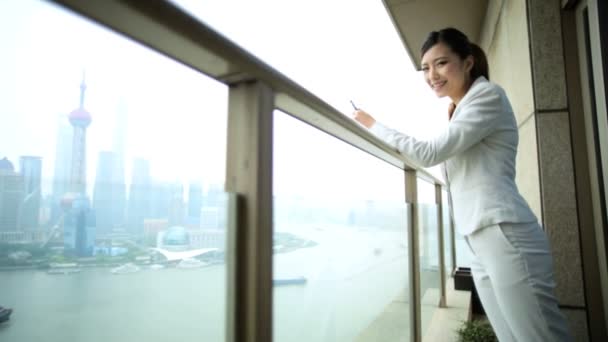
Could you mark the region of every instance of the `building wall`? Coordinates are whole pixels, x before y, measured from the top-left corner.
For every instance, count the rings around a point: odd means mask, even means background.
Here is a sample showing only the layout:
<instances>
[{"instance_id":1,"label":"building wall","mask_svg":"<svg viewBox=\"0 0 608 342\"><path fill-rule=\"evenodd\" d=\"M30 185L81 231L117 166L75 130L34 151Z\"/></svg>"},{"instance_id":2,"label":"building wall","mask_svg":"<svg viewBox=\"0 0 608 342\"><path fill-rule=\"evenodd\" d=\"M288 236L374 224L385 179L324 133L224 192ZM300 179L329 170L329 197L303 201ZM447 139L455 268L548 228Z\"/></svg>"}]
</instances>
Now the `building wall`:
<instances>
[{"instance_id":1,"label":"building wall","mask_svg":"<svg viewBox=\"0 0 608 342\"><path fill-rule=\"evenodd\" d=\"M517 163L517 184L536 215L541 219L540 189L538 169L538 160L536 138L536 122L533 114L534 108L530 59L526 14L526 5L524 0L514 1L489 1L488 18L485 22L482 32L492 37L482 37L482 46L487 53L490 67L490 78L504 88L508 95L515 113L520 130L520 139Z\"/></svg>"},{"instance_id":2,"label":"building wall","mask_svg":"<svg viewBox=\"0 0 608 342\"><path fill-rule=\"evenodd\" d=\"M587 316L581 257L579 229L570 130L570 124L563 54L560 14L560 0L491 0L482 32L489 32L482 39L482 46L487 51L490 65L490 78L504 88L509 96L518 120L520 139L517 163L517 183L522 193L541 221L549 237L553 252L557 285L556 293L569 322L577 341L588 341Z\"/></svg>"},{"instance_id":3,"label":"building wall","mask_svg":"<svg viewBox=\"0 0 608 342\"><path fill-rule=\"evenodd\" d=\"M594 162L596 152L592 138L594 134L584 107L585 99L582 90L583 86L589 80L581 80L581 70L585 68L583 61L579 57L582 52L579 44L580 34L576 18L579 5L562 9L561 15L568 97L575 176L581 246L583 273L586 293L587 313L589 320L590 341L608 341L608 336L606 314L608 310L608 280L605 254L604 237L600 215L594 215L595 205L594 197L598 188L598 179L593 176ZM596 90L604 89L604 85L596 85ZM599 42L591 42L591 46L599 46Z\"/></svg>"},{"instance_id":4,"label":"building wall","mask_svg":"<svg viewBox=\"0 0 608 342\"><path fill-rule=\"evenodd\" d=\"M574 333L578 341L588 341L587 326L587 315L580 246L580 235L573 164L570 119L566 87L565 68L560 10L562 1L528 0L528 17L535 106L535 115L537 122L540 170L544 223L552 245L555 258L555 272L557 280L557 294L561 304L568 307L567 313Z\"/></svg>"}]
</instances>

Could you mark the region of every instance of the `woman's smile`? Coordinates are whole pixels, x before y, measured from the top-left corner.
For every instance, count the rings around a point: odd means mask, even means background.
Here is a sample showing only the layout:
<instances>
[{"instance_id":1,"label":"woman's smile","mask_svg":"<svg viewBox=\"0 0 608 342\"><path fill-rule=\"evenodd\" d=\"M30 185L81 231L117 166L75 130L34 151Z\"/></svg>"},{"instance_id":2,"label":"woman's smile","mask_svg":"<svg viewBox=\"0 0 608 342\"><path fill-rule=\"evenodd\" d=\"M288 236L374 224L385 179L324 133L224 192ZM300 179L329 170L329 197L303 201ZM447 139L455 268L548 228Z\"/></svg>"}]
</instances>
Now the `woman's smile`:
<instances>
[{"instance_id":1,"label":"woman's smile","mask_svg":"<svg viewBox=\"0 0 608 342\"><path fill-rule=\"evenodd\" d=\"M447 81L443 80L445 81L439 81L433 82L431 83L431 87L434 91L438 93L439 92L442 90L447 82Z\"/></svg>"}]
</instances>

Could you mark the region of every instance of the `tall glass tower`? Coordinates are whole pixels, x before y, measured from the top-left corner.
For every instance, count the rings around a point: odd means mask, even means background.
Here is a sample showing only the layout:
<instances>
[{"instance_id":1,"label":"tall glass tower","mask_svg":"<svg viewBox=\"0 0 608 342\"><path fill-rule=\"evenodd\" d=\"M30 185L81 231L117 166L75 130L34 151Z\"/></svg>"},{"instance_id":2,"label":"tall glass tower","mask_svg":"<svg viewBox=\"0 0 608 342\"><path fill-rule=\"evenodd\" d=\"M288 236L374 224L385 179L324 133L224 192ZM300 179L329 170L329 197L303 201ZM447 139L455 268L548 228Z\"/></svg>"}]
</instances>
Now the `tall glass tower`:
<instances>
[{"instance_id":1,"label":"tall glass tower","mask_svg":"<svg viewBox=\"0 0 608 342\"><path fill-rule=\"evenodd\" d=\"M101 151L99 155L95 183L93 191L93 206L95 210L97 219L96 222L96 229L98 234L105 234L110 233L115 226L116 222L115 221L113 207L113 191L114 187L113 178L113 167L115 162L116 156L114 152L106 151Z\"/></svg>"},{"instance_id":2,"label":"tall glass tower","mask_svg":"<svg viewBox=\"0 0 608 342\"><path fill-rule=\"evenodd\" d=\"M24 184L24 200L23 200L20 212L20 225L21 229L30 230L37 229L39 226L41 195L42 157L33 156L20 156L20 174L22 175Z\"/></svg>"},{"instance_id":3,"label":"tall glass tower","mask_svg":"<svg viewBox=\"0 0 608 342\"><path fill-rule=\"evenodd\" d=\"M7 158L0 159L0 231L7 231L14 232L18 230L19 224L19 215L18 215L24 195L23 186L23 177L15 172L13 165Z\"/></svg>"},{"instance_id":4,"label":"tall glass tower","mask_svg":"<svg viewBox=\"0 0 608 342\"><path fill-rule=\"evenodd\" d=\"M64 195L69 192L70 178L70 169L72 154L72 148L73 130L69 122L67 115L65 113L58 116L57 125L57 132L55 152L53 181L52 192L50 207L51 215L50 222L52 226L58 224L63 212L60 203Z\"/></svg>"},{"instance_id":5,"label":"tall glass tower","mask_svg":"<svg viewBox=\"0 0 608 342\"><path fill-rule=\"evenodd\" d=\"M151 204L153 201L151 193L150 165L147 160L137 158L133 160L132 177L129 193L128 202L128 209L127 213L128 217L127 222L127 231L137 236L143 235L143 223L145 218L151 218Z\"/></svg>"}]
</instances>

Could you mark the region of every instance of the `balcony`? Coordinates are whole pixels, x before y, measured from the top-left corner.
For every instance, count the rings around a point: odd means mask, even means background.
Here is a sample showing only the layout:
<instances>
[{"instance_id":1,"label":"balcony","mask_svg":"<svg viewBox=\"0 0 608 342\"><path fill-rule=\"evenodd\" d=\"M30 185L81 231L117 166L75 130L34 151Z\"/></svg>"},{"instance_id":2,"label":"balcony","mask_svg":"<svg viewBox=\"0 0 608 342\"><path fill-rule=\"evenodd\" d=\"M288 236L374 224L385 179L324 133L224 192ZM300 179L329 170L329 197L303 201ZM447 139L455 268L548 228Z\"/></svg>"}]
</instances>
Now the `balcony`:
<instances>
[{"instance_id":1,"label":"balcony","mask_svg":"<svg viewBox=\"0 0 608 342\"><path fill-rule=\"evenodd\" d=\"M0 338L18 342L38 339L96 341L165 340L171 338L192 341L456 341L458 328L471 317L471 292L454 290L453 270L469 263L468 247L451 225L447 186L432 172L421 168L383 143L326 101L204 22L186 1L134 0L77 1L61 0L27 5L43 7L39 20L67 20L66 32L50 32L46 44L53 46L53 36L82 29L100 44L114 49L103 58L90 57L102 65L105 57L119 60L120 70L85 71L74 87L80 95L79 113L93 107L91 125L101 127L90 139L108 147L93 157L75 148L86 141L77 123L58 128L57 151L62 141L71 146L64 159L56 152L54 172L48 171L45 157L33 160L24 154L35 154L53 144L32 133L26 137L10 136L23 145L20 167L0 167L0 192L13 195L0 204L15 203L0 220L0 247L10 250L1 269L0 305L13 307L12 320L0 324ZM119 93L129 86L110 81L128 74L148 80L152 88L132 93L128 110ZM25 189L27 169L38 169L38 180L57 190L44 199L40 190L7 190L9 186ZM2 134L25 130L25 121L5 116ZM44 82L50 89L53 80L65 75L53 74L53 54L38 68L50 76ZM122 165L121 140L134 152L131 166ZM23 100L17 108L25 113L51 110ZM94 96L99 89L113 94L118 110ZM52 262L21 253L25 245L53 257ZM27 128L40 133L56 121L43 120ZM118 113L111 125L95 115L102 111ZM206 108L200 97L222 99L224 104ZM75 173L86 190L77 190L67 172ZM386 1L390 13L398 16L399 1ZM26 85L15 84L16 98L24 97ZM62 139L60 131L67 128L80 132ZM37 197L39 215L27 215ZM56 110L58 102L47 96L43 102ZM122 180L115 179L116 165L121 165ZM146 116L161 110L168 114L162 117ZM383 180L377 184L369 181L370 174ZM102 79L107 83L87 83L87 79ZM170 93L175 102L164 99ZM86 183L87 174L96 175Z\"/></svg>"}]
</instances>

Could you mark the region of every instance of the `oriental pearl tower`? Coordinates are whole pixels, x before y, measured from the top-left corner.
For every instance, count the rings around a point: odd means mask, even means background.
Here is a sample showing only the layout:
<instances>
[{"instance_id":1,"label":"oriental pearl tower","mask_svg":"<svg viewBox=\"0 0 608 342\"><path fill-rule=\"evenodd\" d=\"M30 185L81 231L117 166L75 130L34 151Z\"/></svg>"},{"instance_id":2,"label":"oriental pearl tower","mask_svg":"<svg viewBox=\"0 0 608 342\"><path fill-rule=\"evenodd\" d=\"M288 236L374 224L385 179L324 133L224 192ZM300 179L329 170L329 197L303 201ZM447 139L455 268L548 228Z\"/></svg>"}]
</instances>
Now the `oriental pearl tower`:
<instances>
[{"instance_id":1,"label":"oriental pearl tower","mask_svg":"<svg viewBox=\"0 0 608 342\"><path fill-rule=\"evenodd\" d=\"M84 76L80 87L80 104L78 108L74 110L69 114L68 118L74 130L70 179L70 188L71 192L85 196L86 196L86 130L92 121L90 113L84 108L84 102L86 87Z\"/></svg>"},{"instance_id":2,"label":"oriental pearl tower","mask_svg":"<svg viewBox=\"0 0 608 342\"><path fill-rule=\"evenodd\" d=\"M90 202L86 192L86 130L92 121L90 113L84 108L84 102L86 87L84 76L80 88L80 105L67 116L73 128L72 153L72 159L70 167L70 181L69 192L64 195L61 204L65 214L64 225L64 247L66 252L73 253L77 256L89 256L93 254L95 235L95 217L93 212L90 207Z\"/></svg>"}]
</instances>

